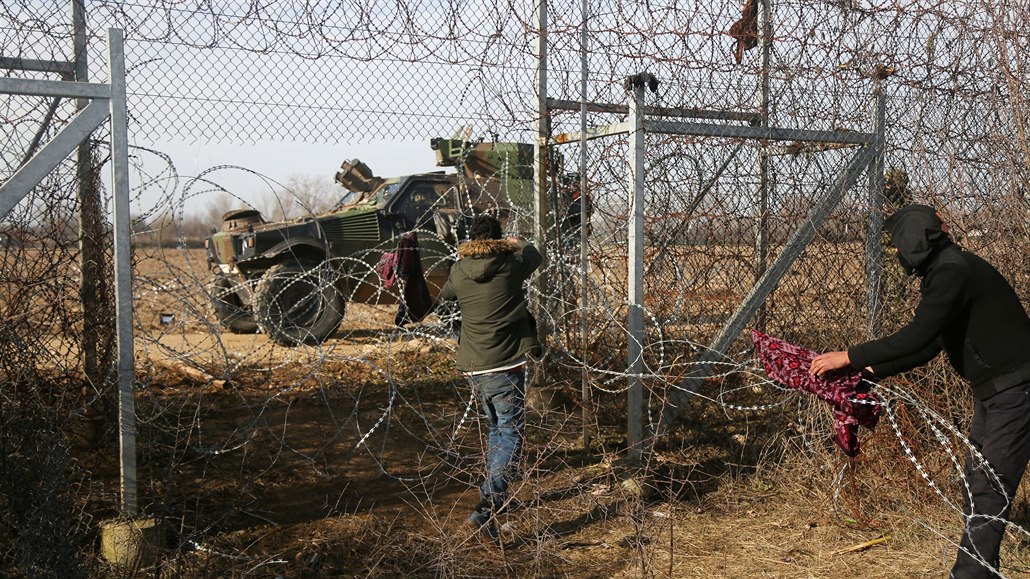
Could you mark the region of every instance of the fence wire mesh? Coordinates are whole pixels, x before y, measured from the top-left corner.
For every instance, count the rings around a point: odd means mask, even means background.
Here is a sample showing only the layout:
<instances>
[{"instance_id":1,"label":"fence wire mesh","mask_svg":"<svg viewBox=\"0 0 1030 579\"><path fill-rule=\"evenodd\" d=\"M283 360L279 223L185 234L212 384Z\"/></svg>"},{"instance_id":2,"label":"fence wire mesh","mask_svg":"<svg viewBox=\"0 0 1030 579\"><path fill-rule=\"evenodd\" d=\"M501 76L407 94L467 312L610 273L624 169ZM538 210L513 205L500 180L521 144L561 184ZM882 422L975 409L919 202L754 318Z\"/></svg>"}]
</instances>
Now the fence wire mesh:
<instances>
[{"instance_id":1,"label":"fence wire mesh","mask_svg":"<svg viewBox=\"0 0 1030 579\"><path fill-rule=\"evenodd\" d=\"M734 524L756 542L708 552L698 535L714 528L702 512L717 504L727 509L769 494L834 511L845 532L822 540L839 548L871 528L911 534L895 563L914 574L943 574L961 528L963 429L969 418L969 393L944 360L878 386L887 416L856 462L843 461L826 442L832 419L823 407L764 378L744 332L727 348L725 361L700 385L687 380L704 353L861 149L851 137L875 132L875 93L886 97L883 167L863 168L748 324L816 350L838 349L871 337L870 317L890 333L910 317L918 291L890 259L881 260L880 312L869 312L867 262L885 243L867 232L885 172L888 206L915 200L937 206L960 243L996 264L1024 301L1030 297L1028 246L1027 9L1004 2L771 1L768 55L759 41L762 2L737 3L625 2L549 1L542 31L536 1L220 2L84 1L89 81L107 82L105 29L125 29L132 168L140 504L161 521L165 535L157 569L186 575L535 574L737 576L770 570L858 576L881 572L869 564L785 548L796 528L762 534L779 563L761 562L755 528ZM118 514L113 299L106 272L111 264L110 225L79 220L85 202L106 208L107 136L94 134L83 173L70 158L0 221L1 349L0 561L16 575L66 576L115 574L95 553L100 521ZM431 288L438 287L472 213L499 209L511 234L533 234L532 145L537 138L540 96L554 105L544 115L550 144L543 281L530 291L550 347L533 369L527 451L500 562L472 555L479 546L453 529L473 502L483 461L484 429L474 395L454 365L456 314L442 310L415 324L394 323L403 284L386 285L374 268L410 226L418 231ZM289 263L241 276L213 267L202 244L230 209L259 209L265 221L322 219L349 192L327 180L277 182L263 166L213 165L188 174L192 159L166 154L167 142L248 144L279 141L284 164L298 143L422 142L448 136L493 155L484 171L462 156L399 209L405 228L369 232L367 222L321 222L368 243L325 259L294 248ZM559 137L581 131L580 102L590 103L588 130L627 121L627 77L647 71L659 81L646 95L647 119L704 125L692 135L649 132L645 135L643 372L633 376L628 365L630 137L618 133L579 144ZM27 72L14 60L75 61L69 4L20 0L0 7L3 68L11 78L74 78L74 73ZM4 96L0 171L6 180L74 115L74 101ZM642 466L617 460L626 445L626 391L632 379L643 380L647 428L658 429L662 411L689 387L697 397L677 411L681 424L660 436ZM1025 525L1012 524L1000 574L1019 574L1027 565ZM312 325L278 324L308 307L321 308ZM777 138L743 138L756 124L782 129ZM546 39L546 84L541 95L537 45ZM245 308L249 294L280 317L255 315ZM809 490L795 495L767 482L786 478ZM577 212L587 205L584 263ZM718 560L733 552L750 553L736 568ZM813 130L834 133L836 142L806 140ZM248 186L226 186L227 176L243 174Z\"/></svg>"}]
</instances>

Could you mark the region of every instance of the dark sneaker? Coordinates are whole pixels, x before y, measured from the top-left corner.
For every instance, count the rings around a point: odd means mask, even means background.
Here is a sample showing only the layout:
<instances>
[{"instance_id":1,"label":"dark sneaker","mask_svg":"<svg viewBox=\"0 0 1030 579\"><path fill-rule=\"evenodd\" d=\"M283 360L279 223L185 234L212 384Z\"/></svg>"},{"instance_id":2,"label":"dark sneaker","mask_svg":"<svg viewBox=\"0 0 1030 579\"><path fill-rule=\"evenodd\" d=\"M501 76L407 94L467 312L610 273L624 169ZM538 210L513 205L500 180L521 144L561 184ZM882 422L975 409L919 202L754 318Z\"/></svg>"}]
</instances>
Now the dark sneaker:
<instances>
[{"instance_id":1,"label":"dark sneaker","mask_svg":"<svg viewBox=\"0 0 1030 579\"><path fill-rule=\"evenodd\" d=\"M466 522L467 526L479 533L481 537L486 539L495 544L499 544L499 533L489 511L476 510L467 518Z\"/></svg>"},{"instance_id":2,"label":"dark sneaker","mask_svg":"<svg viewBox=\"0 0 1030 579\"><path fill-rule=\"evenodd\" d=\"M499 514L514 512L525 509L526 507L525 503L518 499L513 497L509 499L503 503L498 511Z\"/></svg>"}]
</instances>

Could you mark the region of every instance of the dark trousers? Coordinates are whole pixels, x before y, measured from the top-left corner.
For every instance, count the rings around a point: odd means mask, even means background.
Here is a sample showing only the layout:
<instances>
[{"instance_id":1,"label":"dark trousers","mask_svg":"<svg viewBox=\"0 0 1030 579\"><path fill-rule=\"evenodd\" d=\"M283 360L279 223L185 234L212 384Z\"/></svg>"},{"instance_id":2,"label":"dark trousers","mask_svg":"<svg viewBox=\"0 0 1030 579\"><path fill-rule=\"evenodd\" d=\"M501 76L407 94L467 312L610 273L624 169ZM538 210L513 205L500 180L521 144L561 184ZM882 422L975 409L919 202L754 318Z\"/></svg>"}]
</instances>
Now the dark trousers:
<instances>
[{"instance_id":1,"label":"dark trousers","mask_svg":"<svg viewBox=\"0 0 1030 579\"><path fill-rule=\"evenodd\" d=\"M957 559L950 577L961 579L998 576L992 571L999 568L999 555L1000 545L1016 490L1030 458L1030 383L1025 383L994 395L986 400L976 400L969 438L971 443L982 455L987 465L967 450L965 465L965 475L969 490L965 495L966 524Z\"/></svg>"}]
</instances>

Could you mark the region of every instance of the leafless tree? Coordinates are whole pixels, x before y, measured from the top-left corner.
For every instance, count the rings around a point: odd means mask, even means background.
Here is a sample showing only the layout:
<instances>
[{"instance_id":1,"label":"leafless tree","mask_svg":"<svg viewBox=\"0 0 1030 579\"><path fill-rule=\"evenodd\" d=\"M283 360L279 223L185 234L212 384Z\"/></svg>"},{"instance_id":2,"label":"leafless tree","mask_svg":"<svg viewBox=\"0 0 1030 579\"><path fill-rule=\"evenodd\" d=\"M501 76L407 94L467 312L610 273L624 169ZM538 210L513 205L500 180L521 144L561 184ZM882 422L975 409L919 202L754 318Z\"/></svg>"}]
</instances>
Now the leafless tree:
<instances>
[{"instance_id":1,"label":"leafless tree","mask_svg":"<svg viewBox=\"0 0 1030 579\"><path fill-rule=\"evenodd\" d=\"M261 199L259 208L266 219L275 221L294 218L323 212L333 208L343 194L342 188L327 177L295 174L288 177L283 189L265 194Z\"/></svg>"}]
</instances>

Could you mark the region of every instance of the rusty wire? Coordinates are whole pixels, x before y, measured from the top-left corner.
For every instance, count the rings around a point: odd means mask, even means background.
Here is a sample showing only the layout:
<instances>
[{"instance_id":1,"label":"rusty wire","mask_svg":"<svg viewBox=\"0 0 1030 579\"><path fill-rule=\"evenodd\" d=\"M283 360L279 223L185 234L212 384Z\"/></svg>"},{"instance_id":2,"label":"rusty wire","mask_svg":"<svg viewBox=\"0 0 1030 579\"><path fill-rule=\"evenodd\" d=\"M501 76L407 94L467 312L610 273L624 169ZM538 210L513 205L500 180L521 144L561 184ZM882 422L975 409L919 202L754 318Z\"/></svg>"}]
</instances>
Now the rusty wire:
<instances>
[{"instance_id":1,"label":"rusty wire","mask_svg":"<svg viewBox=\"0 0 1030 579\"><path fill-rule=\"evenodd\" d=\"M301 192L263 176L261 167L213 167L197 175L183 175L155 143L171 139L230 143L420 141L460 131L484 139L531 143L536 136L536 18L528 2L253 2L242 5L142 0L135 2L88 1L90 77L105 81L103 31L111 25L125 28L137 232L134 291L139 372L143 494L149 511L175 522L179 569L198 571L182 552L204 552L240 571L285 565L280 554L245 549L221 531L274 517L259 506L290 487L279 469L303 472L322 488L329 515L355 508L344 488L381 479L397 484L426 521L442 525L435 489L473 487L481 453L475 400L451 365L455 343L448 316L431 316L424 324L395 328L392 307L349 304L342 330L323 344L283 350L258 335L243 341L220 327L211 310L210 267L197 245L213 221L196 224L205 208L259 207L268 193L284 208L305 200ZM1027 10L1007 2L773 1L768 123L779 128L867 132L877 85L886 96L885 168L906 176L910 198L938 206L961 244L993 262L1025 300L1030 297L1027 204ZM115 514L118 492L109 473L114 417L111 376L87 380L78 344L82 339L75 170L68 162L2 221L0 332L4 335L2 444L8 450L0 475L7 497L0 505L7 529L30 528L34 534L3 535L1 560L17 568L67 575L87 564L94 520ZM756 279L755 228L765 224L770 261L809 212L817 195L840 174L856 148L731 138L647 135L644 383L651 424ZM598 433L592 453L598 461L619 451L625 413L628 189L625 136L590 141L586 177L592 202L585 303L581 303L579 249L573 237L548 232L547 294L534 293L550 336L550 350L537 371L560 402L531 423L530 477L519 491L538 507L536 517L559 519L597 502L584 494L574 506L549 507L549 486L572 461L564 450L586 426ZM647 70L661 81L648 105L759 113L761 50L746 50L737 64L730 29L742 15L739 4L607 1L591 3L587 53L588 101L626 106L625 77ZM852 188L764 305L761 323L766 331L816 349L837 349L869 337L865 280L869 194L869 172ZM946 505L962 492L950 461L964 451L960 434L949 427L968 420L968 395L958 378L940 362L882 389L892 417L877 436L867 472L889 471L899 458L908 459L911 495ZM761 457L782 459L787 451L828 463L826 413L760 377L745 339L731 347L728 364L698 392L698 406L715 408L735 422L787 416L792 429L770 431L785 449ZM65 7L25 1L5 4L0 14L3 57L71 60L71 32ZM73 115L72 103L27 97L3 98L2 176L7 178L22 164L39 128L49 137ZM550 3L548 98L580 101L580 2ZM897 328L910 313L916 290L891 263L884 263L882 330ZM668 488L698 488L692 476L668 467L698 435L679 431L661 442L649 470L672 479ZM32 469L57 485L34 485L53 499L31 521L16 482ZM554 109L549 116L551 135L579 131L578 111ZM769 157L769 206L760 212L757 167L762 154ZM254 177L253 190L231 190L219 184L226 172L245 172ZM578 171L578 145L555 146L567 173ZM411 569L460 570L454 561L414 559ZM48 559L34 537L70 536ZM528 234L532 208L517 207L514 228ZM621 113L590 113L591 127L625 120ZM363 277L370 272L330 266L323 275ZM103 137L94 137L97 171L106 167ZM578 394L583 369L594 397L585 403ZM181 376L184 366L208 377L200 386ZM581 423L579 403L588 404L593 424ZM384 240L373 252L392 250L397 240ZM838 495L858 492L837 480ZM205 493L183 491L198 479ZM55 78L11 70L10 76ZM88 429L107 423L97 438Z\"/></svg>"}]
</instances>

